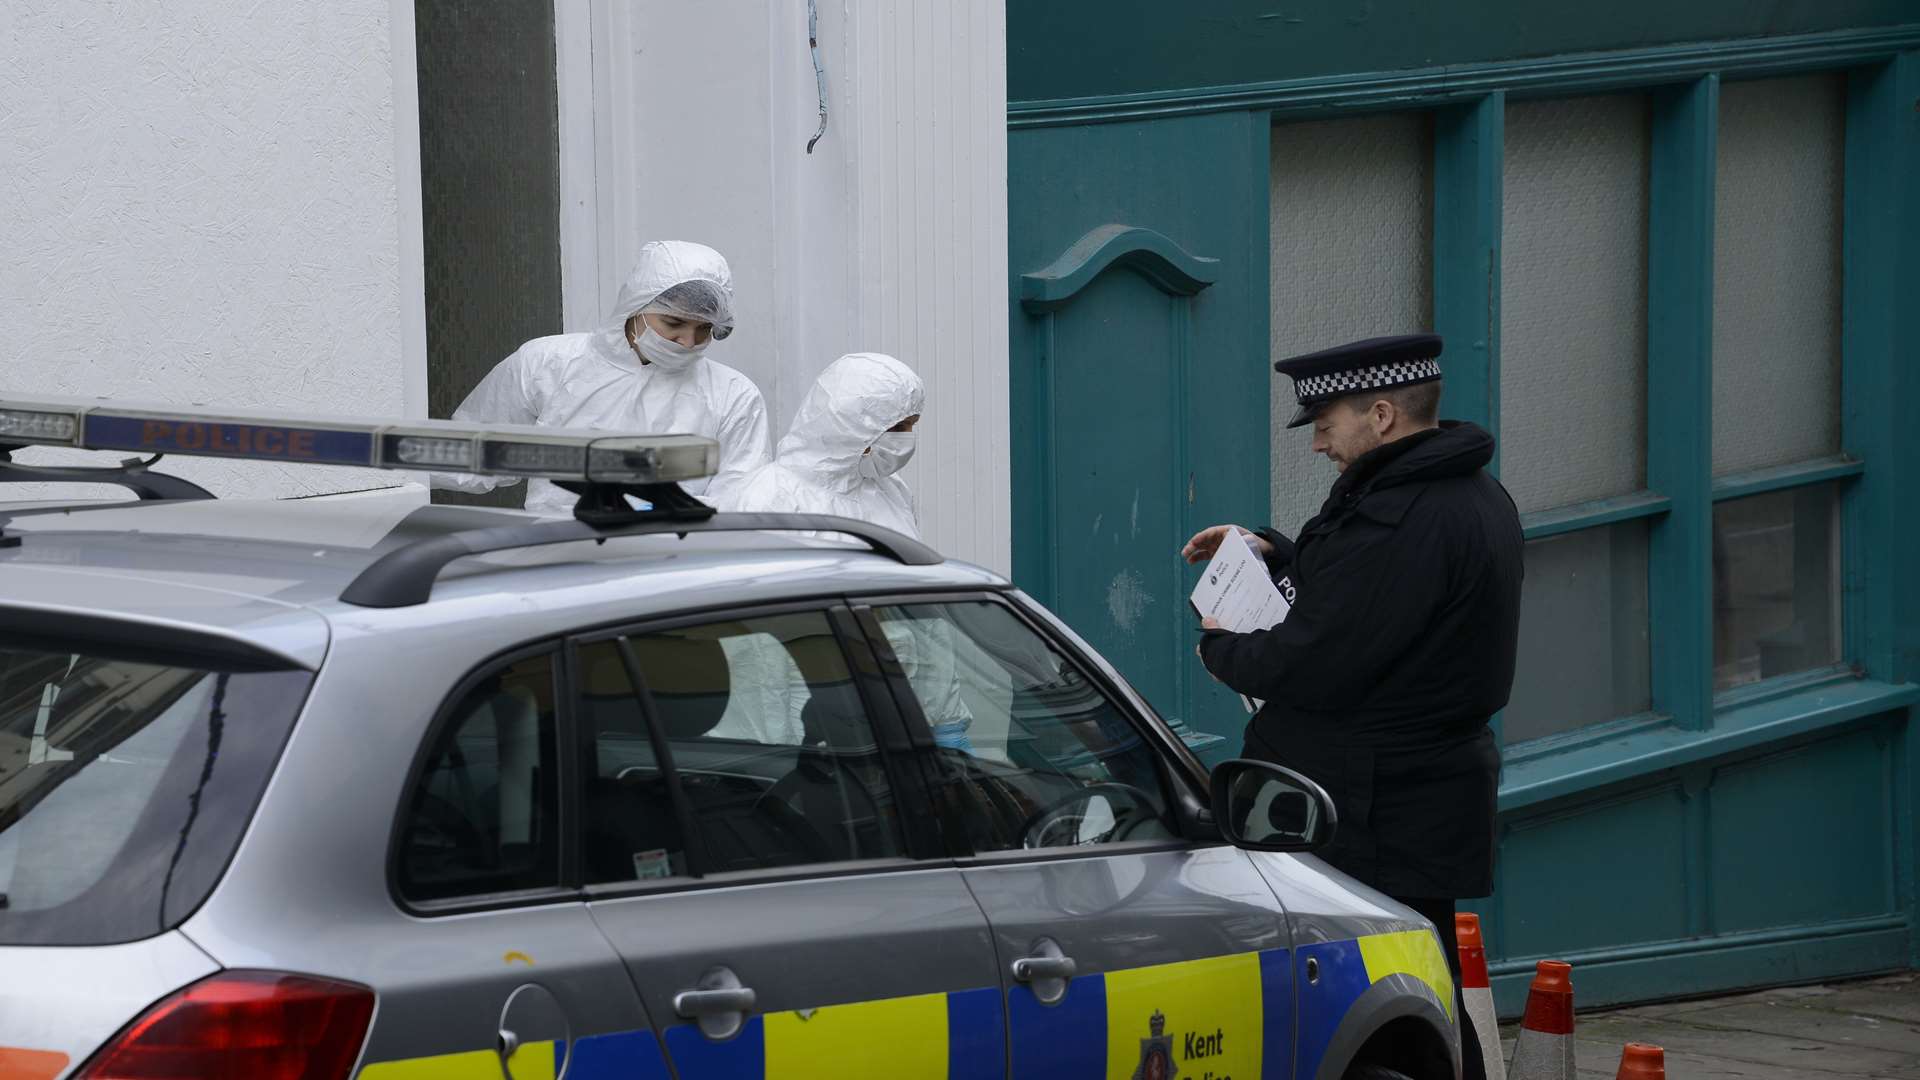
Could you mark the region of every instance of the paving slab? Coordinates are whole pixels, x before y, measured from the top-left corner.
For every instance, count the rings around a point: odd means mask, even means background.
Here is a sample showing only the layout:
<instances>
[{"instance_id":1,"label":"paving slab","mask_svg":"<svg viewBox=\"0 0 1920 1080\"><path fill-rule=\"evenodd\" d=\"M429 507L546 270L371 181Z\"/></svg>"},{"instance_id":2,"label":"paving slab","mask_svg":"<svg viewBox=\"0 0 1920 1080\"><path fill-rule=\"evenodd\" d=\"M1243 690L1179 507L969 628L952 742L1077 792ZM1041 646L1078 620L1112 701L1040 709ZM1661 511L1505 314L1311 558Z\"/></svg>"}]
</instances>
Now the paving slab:
<instances>
[{"instance_id":1,"label":"paving slab","mask_svg":"<svg viewBox=\"0 0 1920 1080\"><path fill-rule=\"evenodd\" d=\"M1663 1046L1670 1080L1920 1080L1920 973L1907 973L1858 982L1768 990L1718 998L1580 1013L1575 1040L1580 1080L1610 1080L1615 1074L1623 1044L1632 1040ZM1503 1027L1509 1054L1517 1026Z\"/></svg>"},{"instance_id":2,"label":"paving slab","mask_svg":"<svg viewBox=\"0 0 1920 1080\"><path fill-rule=\"evenodd\" d=\"M1876 982L1866 986L1837 987L1831 995L1809 1001L1808 1005L1833 1011L1868 1016L1920 1025L1920 975L1906 975Z\"/></svg>"},{"instance_id":3,"label":"paving slab","mask_svg":"<svg viewBox=\"0 0 1920 1080\"><path fill-rule=\"evenodd\" d=\"M1664 1057L1669 1080L1844 1080L1854 1080L1849 1074L1809 1072L1797 1067L1787 1067L1716 1058L1688 1051L1668 1050ZM1580 1043L1577 1047L1577 1080L1615 1080L1620 1054L1620 1047ZM1872 1074L1858 1074L1871 1080L1879 1080Z\"/></svg>"},{"instance_id":4,"label":"paving slab","mask_svg":"<svg viewBox=\"0 0 1920 1080\"><path fill-rule=\"evenodd\" d=\"M1844 1075L1898 1075L1901 1069L1913 1068L1915 1080L1920 1080L1920 1040L1915 1041L1915 1052L1849 1045L1755 1028L1733 1029L1699 1026L1686 1022L1655 1021L1640 1017L1628 1018L1598 1017L1584 1023L1586 1039L1611 1046L1615 1055L1626 1042L1637 1041L1688 1052L1719 1061L1771 1066L1799 1071L1804 1074L1837 1073Z\"/></svg>"},{"instance_id":5,"label":"paving slab","mask_svg":"<svg viewBox=\"0 0 1920 1080\"><path fill-rule=\"evenodd\" d=\"M1763 1002L1847 1014L1874 1016L1882 1019L1920 1023L1920 973L1906 973L1850 983L1777 988L1736 995L1624 1008L1613 1011L1622 1014L1674 1018L1742 1003Z\"/></svg>"},{"instance_id":6,"label":"paving slab","mask_svg":"<svg viewBox=\"0 0 1920 1080\"><path fill-rule=\"evenodd\" d=\"M1888 1050L1910 1055L1920 1055L1920 1023L1884 1018L1871 1015L1773 1002L1749 1002L1696 1011L1671 1019L1671 1023L1723 1032L1765 1032L1799 1042Z\"/></svg>"}]
</instances>

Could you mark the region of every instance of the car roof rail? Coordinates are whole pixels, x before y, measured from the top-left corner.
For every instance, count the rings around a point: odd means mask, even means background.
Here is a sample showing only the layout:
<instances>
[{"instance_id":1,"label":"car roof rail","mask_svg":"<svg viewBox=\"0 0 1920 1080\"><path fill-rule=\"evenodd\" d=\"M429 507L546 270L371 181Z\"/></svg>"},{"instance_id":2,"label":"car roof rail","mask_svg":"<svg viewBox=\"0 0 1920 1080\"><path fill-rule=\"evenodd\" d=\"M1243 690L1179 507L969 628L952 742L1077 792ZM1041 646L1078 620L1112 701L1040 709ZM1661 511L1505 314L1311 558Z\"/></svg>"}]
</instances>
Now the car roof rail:
<instances>
[{"instance_id":1,"label":"car roof rail","mask_svg":"<svg viewBox=\"0 0 1920 1080\"><path fill-rule=\"evenodd\" d=\"M905 535L861 521L829 515L777 513L718 513L671 483L635 485L561 483L582 496L572 520L550 520L453 532L398 547L368 565L338 597L342 602L369 608L398 608L427 603L439 574L450 563L465 556L560 543L645 535L761 531L810 531L848 534L866 543L874 552L908 566L938 565L945 560L938 552Z\"/></svg>"},{"instance_id":2,"label":"car roof rail","mask_svg":"<svg viewBox=\"0 0 1920 1080\"><path fill-rule=\"evenodd\" d=\"M127 458L117 466L101 467L55 466L33 466L13 462L12 451L24 448L21 444L0 442L0 484L49 483L85 483L114 485L128 489L135 494L137 501L105 504L112 507L125 507L150 502L213 499L214 495L198 485L177 476L149 471L164 455L157 454L147 459ZM6 533L5 526L13 517L29 514L72 510L72 505L0 513L0 548L17 547L21 542L20 535Z\"/></svg>"},{"instance_id":3,"label":"car roof rail","mask_svg":"<svg viewBox=\"0 0 1920 1080\"><path fill-rule=\"evenodd\" d=\"M23 444L0 442L0 484L49 482L54 483L86 483L114 485L130 490L142 501L194 499L213 499L215 495L188 480L168 474L148 471L165 456L158 453L146 459L126 458L118 466L39 466L20 464L12 460L12 452L24 448Z\"/></svg>"}]
</instances>

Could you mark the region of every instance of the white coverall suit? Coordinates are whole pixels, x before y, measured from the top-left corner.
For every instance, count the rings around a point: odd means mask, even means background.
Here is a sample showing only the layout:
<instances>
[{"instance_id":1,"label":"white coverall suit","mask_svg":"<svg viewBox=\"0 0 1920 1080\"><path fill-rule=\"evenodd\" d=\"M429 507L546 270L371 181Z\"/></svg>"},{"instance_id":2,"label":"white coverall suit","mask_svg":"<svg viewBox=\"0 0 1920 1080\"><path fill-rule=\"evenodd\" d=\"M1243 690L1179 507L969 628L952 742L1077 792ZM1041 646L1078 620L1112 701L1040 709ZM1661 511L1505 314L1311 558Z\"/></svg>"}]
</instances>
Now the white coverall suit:
<instances>
[{"instance_id":1,"label":"white coverall suit","mask_svg":"<svg viewBox=\"0 0 1920 1080\"><path fill-rule=\"evenodd\" d=\"M912 456L915 434L888 430L924 409L924 387L917 373L895 358L874 352L843 355L824 371L802 401L789 431L780 441L775 459L718 502L723 511L828 514L870 523L919 539L916 498L897 472ZM925 711L936 742L964 750L973 716L961 697L950 627L945 621L886 619L882 625Z\"/></svg>"},{"instance_id":2,"label":"white coverall suit","mask_svg":"<svg viewBox=\"0 0 1920 1080\"><path fill-rule=\"evenodd\" d=\"M627 338L626 323L673 286L700 282L714 302L709 311L675 313L713 322L715 337L725 337L732 327L730 268L722 256L707 246L682 241L653 241L645 245L606 322L598 330L530 340L496 366L453 412L454 420L657 434L678 433L712 437L720 443L719 473L709 480L683 483L685 490L713 502L770 460L766 407L758 388L745 375L718 362L683 350L677 371L666 364L643 362ZM542 514L569 515L578 497L544 479L530 481L525 509ZM435 473L432 486L478 493L517 479Z\"/></svg>"}]
</instances>

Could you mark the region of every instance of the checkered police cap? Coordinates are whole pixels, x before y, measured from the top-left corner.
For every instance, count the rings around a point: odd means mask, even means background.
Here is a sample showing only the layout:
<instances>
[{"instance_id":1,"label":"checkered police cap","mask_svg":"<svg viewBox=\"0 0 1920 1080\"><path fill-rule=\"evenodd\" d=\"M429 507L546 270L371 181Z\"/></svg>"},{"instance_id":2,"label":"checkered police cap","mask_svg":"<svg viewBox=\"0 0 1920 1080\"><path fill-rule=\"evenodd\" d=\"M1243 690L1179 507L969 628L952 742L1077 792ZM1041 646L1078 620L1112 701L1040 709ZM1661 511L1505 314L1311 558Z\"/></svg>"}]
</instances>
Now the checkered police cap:
<instances>
[{"instance_id":1,"label":"checkered police cap","mask_svg":"<svg viewBox=\"0 0 1920 1080\"><path fill-rule=\"evenodd\" d=\"M1440 380L1441 371L1436 359L1442 352L1442 338L1431 333L1367 339L1275 362L1275 370L1293 378L1298 410L1287 426L1296 427L1309 423L1320 405L1349 395Z\"/></svg>"}]
</instances>

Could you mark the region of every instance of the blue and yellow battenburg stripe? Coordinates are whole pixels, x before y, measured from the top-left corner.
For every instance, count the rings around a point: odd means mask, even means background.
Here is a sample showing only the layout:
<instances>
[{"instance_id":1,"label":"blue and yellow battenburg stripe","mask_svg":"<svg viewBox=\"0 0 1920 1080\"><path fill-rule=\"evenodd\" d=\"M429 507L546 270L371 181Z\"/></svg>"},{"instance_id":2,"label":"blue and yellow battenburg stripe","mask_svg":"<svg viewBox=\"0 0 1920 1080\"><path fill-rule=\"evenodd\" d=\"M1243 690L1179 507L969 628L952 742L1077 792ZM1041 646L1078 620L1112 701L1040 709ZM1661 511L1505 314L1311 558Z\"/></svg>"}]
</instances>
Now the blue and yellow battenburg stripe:
<instances>
[{"instance_id":1,"label":"blue and yellow battenburg stripe","mask_svg":"<svg viewBox=\"0 0 1920 1080\"><path fill-rule=\"evenodd\" d=\"M666 1031L667 1050L683 1080L804 1080L873 1076L909 1078L999 1076L1003 1071L1004 1035L998 988L983 988L778 1012L750 1018L738 1036L723 1042L707 1040L694 1025L679 1025Z\"/></svg>"},{"instance_id":2,"label":"blue and yellow battenburg stripe","mask_svg":"<svg viewBox=\"0 0 1920 1080\"><path fill-rule=\"evenodd\" d=\"M1008 1075L1020 1080L1121 1080L1168 1074L1182 1080L1266 1080L1313 1076L1347 1009L1372 985L1393 975L1408 975L1430 988L1451 1014L1454 988L1436 939L1428 931L1406 931L1312 945L1157 965L1075 977L1061 1002L1045 1006L1023 985L1005 995L994 987L850 1003L753 1016L731 1040L709 1041L690 1023L667 1029L664 1050L649 1030L595 1036L575 1041L567 1080L668 1078L667 1056L683 1080L808 1080L859 1076L976 1078ZM498 1080L498 1058L489 1050L369 1064L359 1073L364 1080ZM564 1061L563 1048L551 1042L523 1045L512 1062L515 1080L555 1080ZM1310 987L1296 973L1309 957L1319 961L1319 981ZM1156 1057L1172 1068L1156 1074Z\"/></svg>"},{"instance_id":3,"label":"blue and yellow battenburg stripe","mask_svg":"<svg viewBox=\"0 0 1920 1080\"><path fill-rule=\"evenodd\" d=\"M817 1077L976 1077L1003 1074L1005 1035L997 987L819 1007L751 1017L736 1036L724 1041L710 1041L691 1023L669 1028L665 1038L681 1077L703 1080L806 1080ZM568 1080L668 1080L670 1075L654 1033L643 1030L582 1038L573 1044L573 1061L567 1065L561 1045L551 1041L521 1045L510 1063L514 1080L555 1080L564 1064ZM500 1064L495 1052L484 1050L373 1063L360 1070L361 1080L501 1080Z\"/></svg>"},{"instance_id":4,"label":"blue and yellow battenburg stripe","mask_svg":"<svg viewBox=\"0 0 1920 1080\"><path fill-rule=\"evenodd\" d=\"M1300 995L1298 1025L1298 1077L1312 1078L1349 1009L1358 998L1375 984L1394 975L1407 975L1432 991L1450 1019L1454 1016L1455 990L1451 973L1436 937L1428 930L1413 930L1362 936L1355 939L1300 946L1296 964L1302 970L1309 959L1318 961L1319 981Z\"/></svg>"},{"instance_id":5,"label":"blue and yellow battenburg stripe","mask_svg":"<svg viewBox=\"0 0 1920 1080\"><path fill-rule=\"evenodd\" d=\"M1175 1076L1182 1080L1258 1080L1290 1076L1293 1040L1291 968L1286 950L1272 950L1121 970L1071 979L1066 996L1055 1005L1044 1005L1023 985L1009 992L1011 1076L1023 1080L1131 1080L1135 1077ZM1165 1063L1156 1072L1156 1055Z\"/></svg>"}]
</instances>

